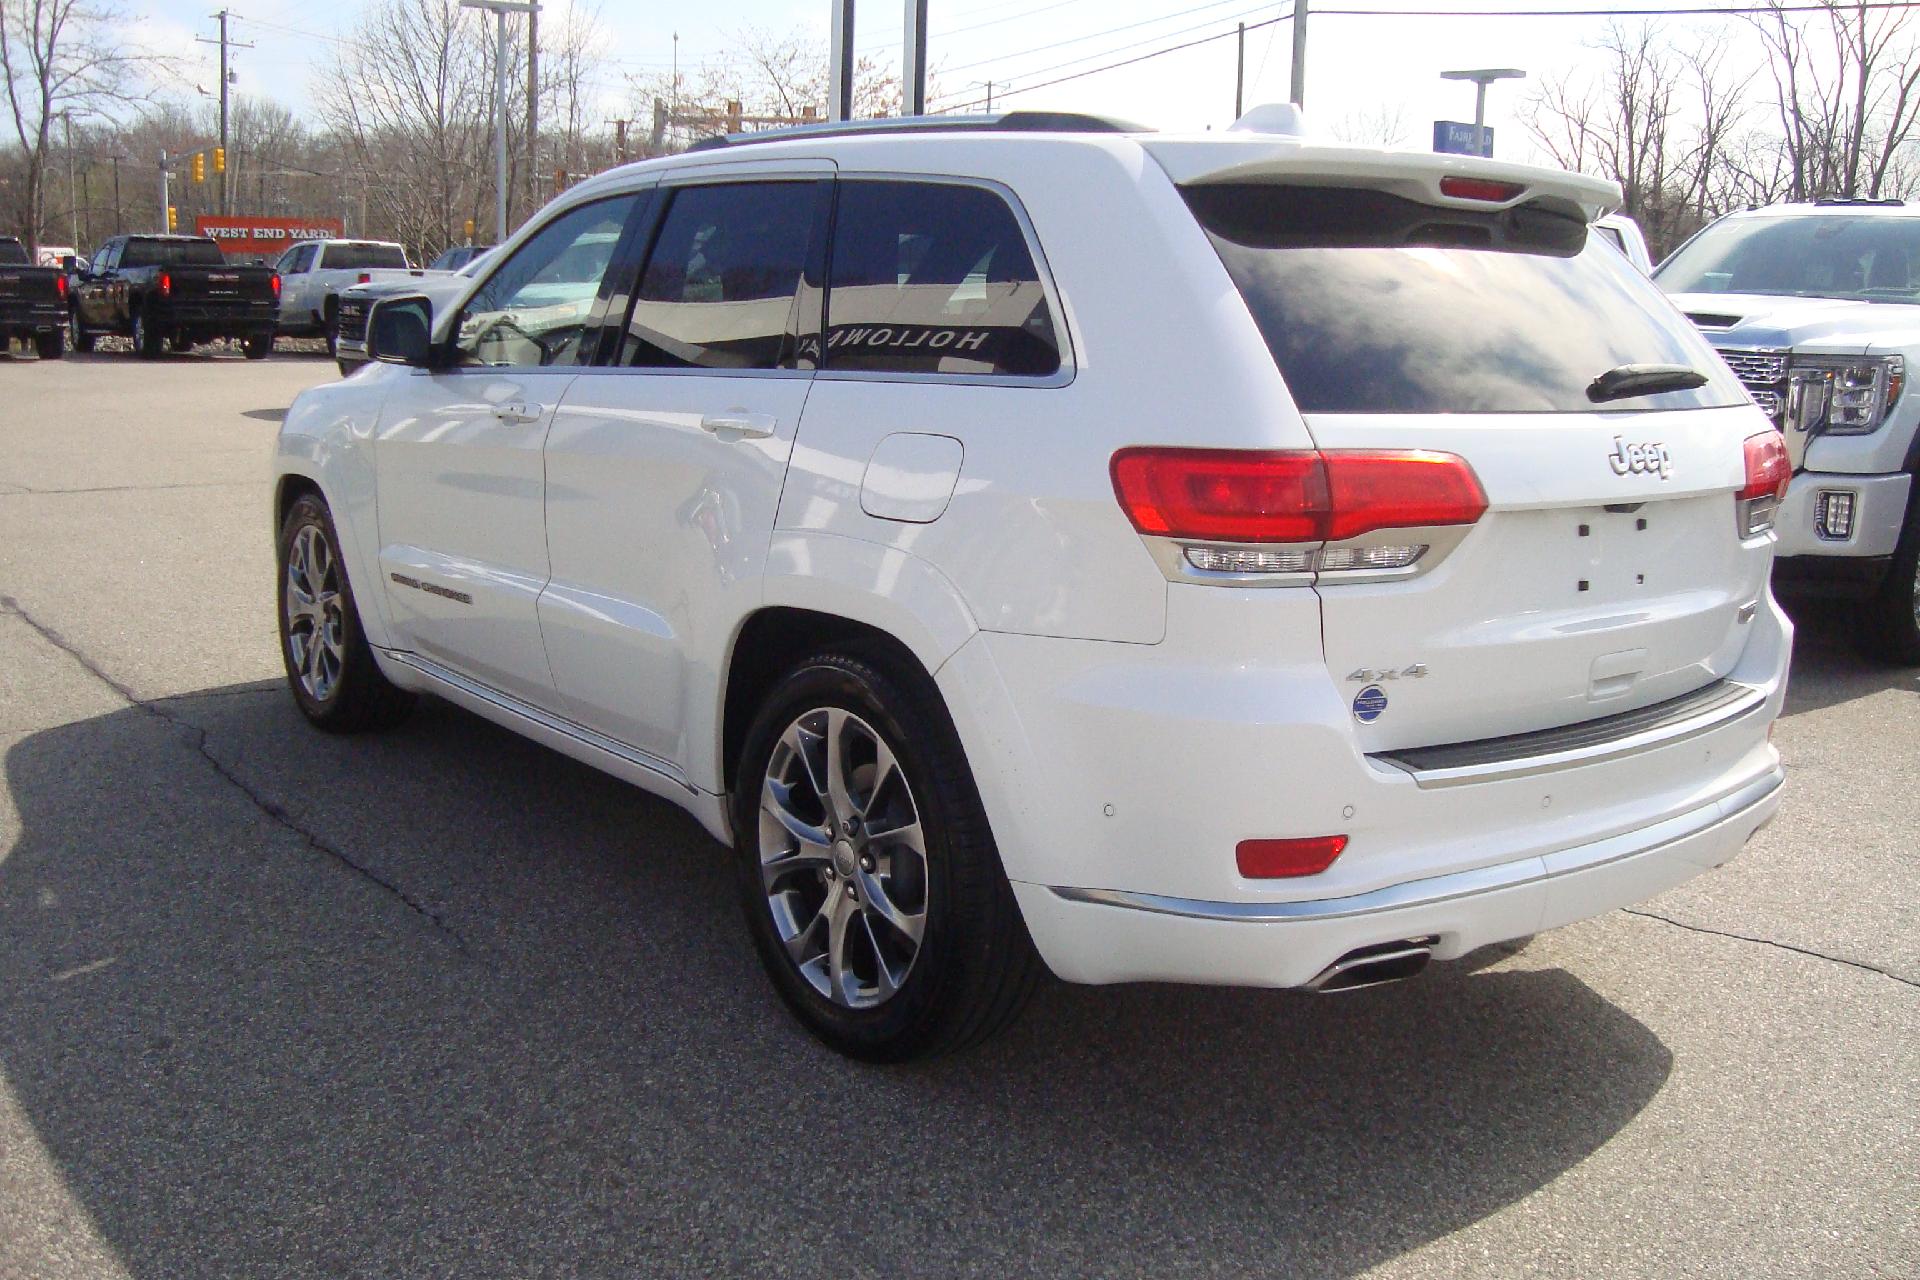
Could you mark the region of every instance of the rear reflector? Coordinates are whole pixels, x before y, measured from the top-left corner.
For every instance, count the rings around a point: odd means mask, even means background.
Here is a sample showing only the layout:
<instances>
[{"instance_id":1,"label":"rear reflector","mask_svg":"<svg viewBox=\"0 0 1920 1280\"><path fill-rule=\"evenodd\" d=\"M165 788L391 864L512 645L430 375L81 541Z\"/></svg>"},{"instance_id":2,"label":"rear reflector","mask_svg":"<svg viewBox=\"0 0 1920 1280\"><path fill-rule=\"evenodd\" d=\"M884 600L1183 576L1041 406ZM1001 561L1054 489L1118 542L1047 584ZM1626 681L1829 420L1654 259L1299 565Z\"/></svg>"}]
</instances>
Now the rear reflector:
<instances>
[{"instance_id":1,"label":"rear reflector","mask_svg":"<svg viewBox=\"0 0 1920 1280\"><path fill-rule=\"evenodd\" d=\"M1486 497L1470 465L1457 455L1423 450L1265 452L1203 449L1129 448L1115 454L1110 468L1117 498L1138 531L1149 535L1244 543L1341 541L1382 529L1473 524L1486 511Z\"/></svg>"},{"instance_id":2,"label":"rear reflector","mask_svg":"<svg viewBox=\"0 0 1920 1280\"><path fill-rule=\"evenodd\" d=\"M1442 195L1462 199L1500 203L1504 203L1517 197L1525 191L1524 185L1488 179L1459 176L1446 176L1441 179L1439 186Z\"/></svg>"},{"instance_id":3,"label":"rear reflector","mask_svg":"<svg viewBox=\"0 0 1920 1280\"><path fill-rule=\"evenodd\" d=\"M1236 846L1236 860L1240 876L1251 879L1290 878L1317 874L1327 869L1343 852L1348 842L1345 834L1307 838L1243 840Z\"/></svg>"}]
</instances>

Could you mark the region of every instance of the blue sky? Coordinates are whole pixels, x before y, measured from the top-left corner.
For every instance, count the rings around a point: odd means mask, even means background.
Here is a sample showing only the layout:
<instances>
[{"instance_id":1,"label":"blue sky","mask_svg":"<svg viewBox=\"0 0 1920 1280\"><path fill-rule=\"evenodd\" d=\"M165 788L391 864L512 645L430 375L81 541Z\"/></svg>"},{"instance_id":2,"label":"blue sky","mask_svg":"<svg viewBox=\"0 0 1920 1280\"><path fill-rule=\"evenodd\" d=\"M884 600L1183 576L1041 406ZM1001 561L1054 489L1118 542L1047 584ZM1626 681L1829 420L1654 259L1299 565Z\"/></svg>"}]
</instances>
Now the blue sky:
<instances>
[{"instance_id":1,"label":"blue sky","mask_svg":"<svg viewBox=\"0 0 1920 1280\"><path fill-rule=\"evenodd\" d=\"M1246 0L931 0L929 25L936 87L951 94L980 94L990 78L1005 105L1104 111L1167 128L1224 127L1233 113L1234 41L1230 38L1045 88L1043 82L1291 11L1291 4L1256 4ZM1367 115L1398 116L1410 145L1425 146L1434 118L1472 119L1472 87L1440 81L1439 71L1458 67L1519 66L1538 79L1597 62L1585 45L1603 32L1602 18L1383 18L1322 15L1312 19L1306 104L1311 123L1323 130ZM624 75L663 72L673 60L677 30L682 70L727 47L731 35L746 28L826 30L828 0L738 0L727 4L601 0L607 67L601 82L611 117L624 99ZM304 112L314 56L353 28L363 0L234 0L233 36L258 46L235 54L241 92L275 97ZM192 39L216 31L207 0L146 0L135 8L146 43L183 58L182 94L217 85L215 50ZM1292 39L1284 22L1257 31L1247 37L1248 104L1286 99ZM878 56L898 60L902 5L894 0L864 0L858 11L857 46ZM1527 87L1498 84L1489 99L1489 122L1497 128L1500 154L1517 159L1539 159L1511 114ZM1736 58L1759 70L1759 51L1739 22L1724 20L1701 29L1734 40ZM1443 7L1448 0L1385 0L1346 7ZM1526 7L1598 7L1588 0L1546 0ZM1696 29L1670 19L1666 30L1684 41ZM1454 0L1461 7L1492 7L1483 0ZM548 0L551 10L577 0Z\"/></svg>"}]
</instances>

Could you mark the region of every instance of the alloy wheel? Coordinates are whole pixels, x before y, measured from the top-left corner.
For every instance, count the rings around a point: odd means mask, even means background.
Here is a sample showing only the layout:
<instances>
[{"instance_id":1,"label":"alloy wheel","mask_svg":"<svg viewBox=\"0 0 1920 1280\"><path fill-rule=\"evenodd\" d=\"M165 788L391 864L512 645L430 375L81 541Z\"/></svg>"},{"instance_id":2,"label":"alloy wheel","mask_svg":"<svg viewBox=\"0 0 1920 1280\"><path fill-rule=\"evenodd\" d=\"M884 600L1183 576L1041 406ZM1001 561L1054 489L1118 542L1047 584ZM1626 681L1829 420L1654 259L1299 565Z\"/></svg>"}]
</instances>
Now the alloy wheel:
<instances>
[{"instance_id":1,"label":"alloy wheel","mask_svg":"<svg viewBox=\"0 0 1920 1280\"><path fill-rule=\"evenodd\" d=\"M892 998L904 985L922 946L927 916L928 877L925 838L911 782L881 735L862 717L839 707L820 707L796 717L775 742L762 784L758 846L762 885L778 935L790 960L813 988L835 1004L852 1009L874 1008Z\"/></svg>"},{"instance_id":2,"label":"alloy wheel","mask_svg":"<svg viewBox=\"0 0 1920 1280\"><path fill-rule=\"evenodd\" d=\"M292 540L286 564L285 603L285 636L291 662L303 689L316 702L325 703L337 688L345 660L345 629L339 563L324 530L316 524L302 525Z\"/></svg>"}]
</instances>

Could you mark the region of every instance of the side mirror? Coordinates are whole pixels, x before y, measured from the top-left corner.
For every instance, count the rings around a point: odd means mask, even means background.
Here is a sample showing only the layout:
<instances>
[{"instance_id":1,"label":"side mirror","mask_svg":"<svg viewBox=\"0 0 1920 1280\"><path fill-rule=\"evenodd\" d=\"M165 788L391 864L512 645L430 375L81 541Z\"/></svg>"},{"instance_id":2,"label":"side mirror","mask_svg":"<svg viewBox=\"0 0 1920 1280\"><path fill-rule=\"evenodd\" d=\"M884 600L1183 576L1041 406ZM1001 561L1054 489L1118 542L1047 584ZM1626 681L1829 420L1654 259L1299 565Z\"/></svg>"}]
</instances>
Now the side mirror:
<instances>
[{"instance_id":1,"label":"side mirror","mask_svg":"<svg viewBox=\"0 0 1920 1280\"><path fill-rule=\"evenodd\" d=\"M61 270L69 274L75 274L79 269L78 260L75 255L61 255L58 264Z\"/></svg>"},{"instance_id":2,"label":"side mirror","mask_svg":"<svg viewBox=\"0 0 1920 1280\"><path fill-rule=\"evenodd\" d=\"M371 360L420 368L431 367L432 303L423 295L402 295L377 300L370 309L366 339L368 354Z\"/></svg>"}]
</instances>

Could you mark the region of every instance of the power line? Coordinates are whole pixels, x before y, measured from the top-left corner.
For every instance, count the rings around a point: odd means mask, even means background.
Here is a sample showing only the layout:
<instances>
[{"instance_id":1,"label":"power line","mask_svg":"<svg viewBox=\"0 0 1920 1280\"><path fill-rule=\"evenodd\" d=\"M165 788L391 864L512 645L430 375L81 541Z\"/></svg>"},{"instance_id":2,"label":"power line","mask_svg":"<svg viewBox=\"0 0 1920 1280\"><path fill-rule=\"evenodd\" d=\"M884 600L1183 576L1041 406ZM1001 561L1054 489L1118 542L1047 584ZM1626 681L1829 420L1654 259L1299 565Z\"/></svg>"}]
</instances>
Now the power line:
<instances>
[{"instance_id":1,"label":"power line","mask_svg":"<svg viewBox=\"0 0 1920 1280\"><path fill-rule=\"evenodd\" d=\"M998 55L971 63L941 69L946 74L954 74L993 63L1026 56L1164 22L1232 4L1245 3L1245 0L1212 0L1212 2L1136 22L1020 50L1015 53ZM1153 39L1161 39L1193 30L1223 19L1210 19L1204 23L1173 32L1163 32ZM1103 56L1135 46L1125 45L1093 56ZM1254 13L1267 11L1271 4L1261 4L1248 11ZM1238 14L1223 20L1234 21ZM1059 65L1071 65L1071 61Z\"/></svg>"}]
</instances>

